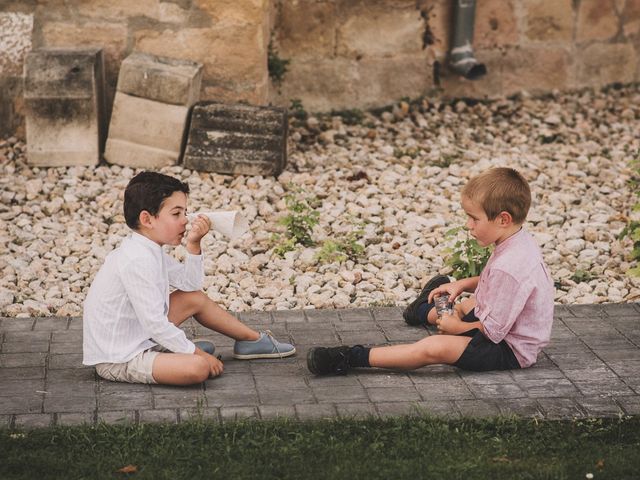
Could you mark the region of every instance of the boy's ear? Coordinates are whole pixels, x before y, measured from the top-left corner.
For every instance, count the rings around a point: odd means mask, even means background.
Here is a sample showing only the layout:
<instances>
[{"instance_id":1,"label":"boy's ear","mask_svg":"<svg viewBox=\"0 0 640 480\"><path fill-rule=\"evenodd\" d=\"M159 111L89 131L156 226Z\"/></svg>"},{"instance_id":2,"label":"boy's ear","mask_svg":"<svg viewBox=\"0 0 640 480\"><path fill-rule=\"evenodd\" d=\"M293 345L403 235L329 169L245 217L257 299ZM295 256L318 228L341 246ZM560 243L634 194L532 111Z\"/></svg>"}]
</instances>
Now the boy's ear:
<instances>
[{"instance_id":1,"label":"boy's ear","mask_svg":"<svg viewBox=\"0 0 640 480\"><path fill-rule=\"evenodd\" d=\"M513 219L510 213L506 211L502 211L498 216L498 218L500 226L505 226L505 227L510 225L513 223Z\"/></svg>"},{"instance_id":2,"label":"boy's ear","mask_svg":"<svg viewBox=\"0 0 640 480\"><path fill-rule=\"evenodd\" d=\"M148 211L144 210L140 212L139 217L139 223L141 227L152 228L151 219L152 216Z\"/></svg>"}]
</instances>

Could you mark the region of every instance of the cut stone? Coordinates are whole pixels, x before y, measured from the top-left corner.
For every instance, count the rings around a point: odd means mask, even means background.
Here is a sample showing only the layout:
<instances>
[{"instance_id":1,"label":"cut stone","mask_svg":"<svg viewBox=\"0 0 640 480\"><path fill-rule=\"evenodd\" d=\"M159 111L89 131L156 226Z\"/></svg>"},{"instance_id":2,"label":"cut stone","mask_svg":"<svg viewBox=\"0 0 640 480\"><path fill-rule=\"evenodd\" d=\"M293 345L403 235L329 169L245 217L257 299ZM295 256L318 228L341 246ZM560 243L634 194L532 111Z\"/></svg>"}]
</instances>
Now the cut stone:
<instances>
[{"instance_id":1,"label":"cut stone","mask_svg":"<svg viewBox=\"0 0 640 480\"><path fill-rule=\"evenodd\" d=\"M279 175L285 167L287 159L286 142L288 125L286 109L245 105L233 105L214 102L202 102L195 105L192 114L190 131L184 157L185 167L197 170L236 175Z\"/></svg>"},{"instance_id":2,"label":"cut stone","mask_svg":"<svg viewBox=\"0 0 640 480\"><path fill-rule=\"evenodd\" d=\"M202 65L194 62L138 53L134 53L124 60L120 71L104 158L107 162L136 168L157 168L178 163L184 143L190 107L199 99L202 71Z\"/></svg>"},{"instance_id":3,"label":"cut stone","mask_svg":"<svg viewBox=\"0 0 640 480\"><path fill-rule=\"evenodd\" d=\"M98 48L68 49L53 48L33 51L26 56L24 71L24 90L26 121L26 133L28 148L27 162L39 166L60 166L95 165L99 163L100 154L103 149L106 131L104 117L105 110L103 52Z\"/></svg>"}]
</instances>

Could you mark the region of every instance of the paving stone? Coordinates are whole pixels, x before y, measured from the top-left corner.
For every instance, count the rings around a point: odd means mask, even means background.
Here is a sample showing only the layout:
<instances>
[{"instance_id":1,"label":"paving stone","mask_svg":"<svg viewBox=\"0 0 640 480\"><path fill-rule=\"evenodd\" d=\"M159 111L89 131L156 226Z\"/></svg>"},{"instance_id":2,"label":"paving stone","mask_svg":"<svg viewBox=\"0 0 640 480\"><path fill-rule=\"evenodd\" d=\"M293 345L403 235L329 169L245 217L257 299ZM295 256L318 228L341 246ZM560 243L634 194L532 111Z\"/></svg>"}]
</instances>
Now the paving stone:
<instances>
[{"instance_id":1,"label":"paving stone","mask_svg":"<svg viewBox=\"0 0 640 480\"><path fill-rule=\"evenodd\" d=\"M571 317L575 316L571 310L568 306L562 305L555 305L554 308L554 317L558 317L562 318L567 316Z\"/></svg>"},{"instance_id":2,"label":"paving stone","mask_svg":"<svg viewBox=\"0 0 640 480\"><path fill-rule=\"evenodd\" d=\"M68 394L45 394L44 401L44 411L48 413L94 411L96 408L96 397L87 395L81 396L76 396L71 392Z\"/></svg>"},{"instance_id":3,"label":"paving stone","mask_svg":"<svg viewBox=\"0 0 640 480\"><path fill-rule=\"evenodd\" d=\"M369 402L355 402L351 403L338 403L334 405L339 417L348 418L361 418L378 417L378 413L375 407L375 405Z\"/></svg>"},{"instance_id":4,"label":"paving stone","mask_svg":"<svg viewBox=\"0 0 640 480\"><path fill-rule=\"evenodd\" d=\"M23 380L44 378L46 370L43 365L42 367L22 367L4 368L0 368L0 381L4 380L19 379Z\"/></svg>"},{"instance_id":5,"label":"paving stone","mask_svg":"<svg viewBox=\"0 0 640 480\"><path fill-rule=\"evenodd\" d=\"M427 402L435 401L436 402L451 399L471 399L475 398L474 395L466 384L461 380L453 382L439 382L431 385L427 383L420 384L416 384L416 389L420 394L423 400Z\"/></svg>"},{"instance_id":6,"label":"paving stone","mask_svg":"<svg viewBox=\"0 0 640 480\"><path fill-rule=\"evenodd\" d=\"M202 405L206 405L208 401L203 392L198 392L197 396L192 393L180 394L176 392L172 394L155 394L152 396L155 409L170 408L196 408ZM133 405L132 408L136 408Z\"/></svg>"},{"instance_id":7,"label":"paving stone","mask_svg":"<svg viewBox=\"0 0 640 480\"><path fill-rule=\"evenodd\" d=\"M188 409L179 409L180 421L181 423L188 422L220 422L220 409L217 407L200 407L202 408Z\"/></svg>"},{"instance_id":8,"label":"paving stone","mask_svg":"<svg viewBox=\"0 0 640 480\"><path fill-rule=\"evenodd\" d=\"M102 410L148 409L154 408L154 398L156 401L155 406L159 408L167 406L158 401L158 396L154 397L150 391L143 392L139 391L129 391L127 392L117 392L105 393L101 392L98 397L98 408Z\"/></svg>"},{"instance_id":9,"label":"paving stone","mask_svg":"<svg viewBox=\"0 0 640 480\"><path fill-rule=\"evenodd\" d=\"M422 400L421 396L414 386L407 387L395 386L393 387L375 387L367 388L366 391L370 399L374 402L398 402L403 401L416 402Z\"/></svg>"},{"instance_id":10,"label":"paving stone","mask_svg":"<svg viewBox=\"0 0 640 480\"><path fill-rule=\"evenodd\" d=\"M69 342L65 343L51 343L49 352L52 354L82 354L83 347L81 343L73 342Z\"/></svg>"},{"instance_id":11,"label":"paving stone","mask_svg":"<svg viewBox=\"0 0 640 480\"><path fill-rule=\"evenodd\" d=\"M13 415L7 414L1 414L0 417L0 429L9 429L12 427Z\"/></svg>"},{"instance_id":12,"label":"paving stone","mask_svg":"<svg viewBox=\"0 0 640 480\"><path fill-rule=\"evenodd\" d=\"M380 417L391 417L411 415L418 415L418 407L416 402L406 401L398 401L396 402L376 402L375 407Z\"/></svg>"},{"instance_id":13,"label":"paving stone","mask_svg":"<svg viewBox=\"0 0 640 480\"><path fill-rule=\"evenodd\" d=\"M525 398L506 398L497 403L501 414L509 416L529 417L542 418L544 415L540 406L535 399Z\"/></svg>"},{"instance_id":14,"label":"paving stone","mask_svg":"<svg viewBox=\"0 0 640 480\"><path fill-rule=\"evenodd\" d=\"M315 403L315 400L313 392L308 386L304 388L297 388L283 389L279 388L271 389L259 389L259 395L260 403L265 405L282 404L289 402L294 404L309 403Z\"/></svg>"},{"instance_id":15,"label":"paving stone","mask_svg":"<svg viewBox=\"0 0 640 480\"><path fill-rule=\"evenodd\" d=\"M303 310L292 310L288 311L275 311L271 312L273 317L274 323L298 323L307 322L307 318L306 318Z\"/></svg>"},{"instance_id":16,"label":"paving stone","mask_svg":"<svg viewBox=\"0 0 640 480\"><path fill-rule=\"evenodd\" d=\"M588 396L605 395L609 396L626 395L630 395L634 393L623 381L617 378L612 379L598 380L573 381L573 383L583 395Z\"/></svg>"},{"instance_id":17,"label":"paving stone","mask_svg":"<svg viewBox=\"0 0 640 480\"><path fill-rule=\"evenodd\" d=\"M45 353L49 351L49 341L45 342L5 342L2 346L2 353Z\"/></svg>"},{"instance_id":18,"label":"paving stone","mask_svg":"<svg viewBox=\"0 0 640 480\"><path fill-rule=\"evenodd\" d=\"M625 414L630 415L640 415L640 397L636 396L631 396L627 397L616 397L615 399L620 406L624 409Z\"/></svg>"},{"instance_id":19,"label":"paving stone","mask_svg":"<svg viewBox=\"0 0 640 480\"><path fill-rule=\"evenodd\" d=\"M137 418L136 411L132 410L121 410L117 411L98 411L97 416L97 422L99 423L114 424L119 425L134 424L137 422Z\"/></svg>"},{"instance_id":20,"label":"paving stone","mask_svg":"<svg viewBox=\"0 0 640 480\"><path fill-rule=\"evenodd\" d=\"M94 413L82 412L80 413L61 413L57 414L56 425L63 426L94 425Z\"/></svg>"},{"instance_id":21,"label":"paving stone","mask_svg":"<svg viewBox=\"0 0 640 480\"><path fill-rule=\"evenodd\" d=\"M569 380L561 379L539 379L527 380L523 379L518 382L518 384L526 393L529 397L536 398L571 397L581 394L578 390Z\"/></svg>"},{"instance_id":22,"label":"paving stone","mask_svg":"<svg viewBox=\"0 0 640 480\"><path fill-rule=\"evenodd\" d=\"M12 396L16 397L32 395L44 392L45 379L16 380L14 379L11 380L0 380L0 396Z\"/></svg>"},{"instance_id":23,"label":"paving stone","mask_svg":"<svg viewBox=\"0 0 640 480\"><path fill-rule=\"evenodd\" d=\"M466 383L470 385L477 385L508 383L507 384L513 383L513 377L509 371L472 372L460 370L459 374Z\"/></svg>"},{"instance_id":24,"label":"paving stone","mask_svg":"<svg viewBox=\"0 0 640 480\"><path fill-rule=\"evenodd\" d=\"M581 418L585 416L584 412L576 402L575 398L563 398L560 397L556 398L541 398L537 399L546 418L551 419L576 418Z\"/></svg>"},{"instance_id":25,"label":"paving stone","mask_svg":"<svg viewBox=\"0 0 640 480\"><path fill-rule=\"evenodd\" d=\"M522 388L516 384L473 384L468 387L477 398L496 398L503 399L520 398L528 396Z\"/></svg>"},{"instance_id":26,"label":"paving stone","mask_svg":"<svg viewBox=\"0 0 640 480\"><path fill-rule=\"evenodd\" d=\"M204 384L205 390L215 391L219 389L225 390L246 385L253 385L255 382L253 374L249 373L234 373L232 374L225 374L205 381Z\"/></svg>"},{"instance_id":27,"label":"paving stone","mask_svg":"<svg viewBox=\"0 0 640 480\"><path fill-rule=\"evenodd\" d=\"M245 407L221 407L220 412L222 421L225 422L234 421L244 419L258 419L259 415L256 407L252 406L247 406Z\"/></svg>"},{"instance_id":28,"label":"paving stone","mask_svg":"<svg viewBox=\"0 0 640 480\"><path fill-rule=\"evenodd\" d=\"M9 331L4 333L4 343L23 342L50 342L52 334L52 331Z\"/></svg>"},{"instance_id":29,"label":"paving stone","mask_svg":"<svg viewBox=\"0 0 640 480\"><path fill-rule=\"evenodd\" d=\"M81 317L70 317L69 319L68 328L67 328L69 331L74 330L82 330L83 326L83 322Z\"/></svg>"},{"instance_id":30,"label":"paving stone","mask_svg":"<svg viewBox=\"0 0 640 480\"><path fill-rule=\"evenodd\" d=\"M363 372L358 374L357 378L364 387L413 387L414 383L406 373L394 373L390 374L375 370L363 370Z\"/></svg>"},{"instance_id":31,"label":"paving stone","mask_svg":"<svg viewBox=\"0 0 640 480\"><path fill-rule=\"evenodd\" d=\"M47 381L49 384L54 383L59 383L63 382L70 387L79 383L95 383L96 377L95 370L91 368L73 368L69 369L56 369L47 371ZM111 381L110 383L117 385L123 385Z\"/></svg>"},{"instance_id":32,"label":"paving stone","mask_svg":"<svg viewBox=\"0 0 640 480\"><path fill-rule=\"evenodd\" d=\"M331 404L296 404L295 409L298 419L303 420L313 420L322 419L335 418L337 414L336 407Z\"/></svg>"},{"instance_id":33,"label":"paving stone","mask_svg":"<svg viewBox=\"0 0 640 480\"><path fill-rule=\"evenodd\" d=\"M93 367L89 367L82 364L82 353L74 353L72 354L51 354L49 357L48 369L73 368L78 368L93 369Z\"/></svg>"},{"instance_id":34,"label":"paving stone","mask_svg":"<svg viewBox=\"0 0 640 480\"><path fill-rule=\"evenodd\" d=\"M0 354L0 368L30 367L44 367L46 362L47 354L45 353L5 353Z\"/></svg>"},{"instance_id":35,"label":"paving stone","mask_svg":"<svg viewBox=\"0 0 640 480\"><path fill-rule=\"evenodd\" d=\"M32 330L36 319L30 318L0 318L0 331L7 332L24 331L28 331Z\"/></svg>"},{"instance_id":36,"label":"paving stone","mask_svg":"<svg viewBox=\"0 0 640 480\"><path fill-rule=\"evenodd\" d=\"M496 402L479 399L473 399L471 400L455 400L455 404L462 416L469 417L480 417L495 416L501 414Z\"/></svg>"},{"instance_id":37,"label":"paving stone","mask_svg":"<svg viewBox=\"0 0 640 480\"><path fill-rule=\"evenodd\" d=\"M340 345L340 340L334 331L330 329L326 329L306 332L298 331L290 331L292 338L293 344L297 346L300 345L333 346Z\"/></svg>"},{"instance_id":38,"label":"paving stone","mask_svg":"<svg viewBox=\"0 0 640 480\"><path fill-rule=\"evenodd\" d=\"M307 320L311 323L331 325L333 323L341 321L338 315L337 310L313 310L304 310Z\"/></svg>"},{"instance_id":39,"label":"paving stone","mask_svg":"<svg viewBox=\"0 0 640 480\"><path fill-rule=\"evenodd\" d=\"M142 410L139 411L139 423L168 423L173 424L178 423L178 411L173 408L163 408L165 409Z\"/></svg>"},{"instance_id":40,"label":"paving stone","mask_svg":"<svg viewBox=\"0 0 640 480\"><path fill-rule=\"evenodd\" d=\"M218 407L224 407L249 406L258 404L258 394L253 387L250 389L241 390L237 389L227 390L210 390L205 392L206 404L209 407L217 406Z\"/></svg>"},{"instance_id":41,"label":"paving stone","mask_svg":"<svg viewBox=\"0 0 640 480\"><path fill-rule=\"evenodd\" d=\"M592 305L584 305L572 305L568 306L569 311L575 316L577 317L596 318L601 316L605 313L601 306L596 304Z\"/></svg>"},{"instance_id":42,"label":"paving stone","mask_svg":"<svg viewBox=\"0 0 640 480\"><path fill-rule=\"evenodd\" d=\"M42 317L40 318L36 318L34 328L35 331L44 330L66 330L68 325L69 321L67 317Z\"/></svg>"},{"instance_id":43,"label":"paving stone","mask_svg":"<svg viewBox=\"0 0 640 480\"><path fill-rule=\"evenodd\" d=\"M393 342L412 343L420 340L426 336L426 331L423 329L413 329L398 327L385 326L383 327L385 339L389 342Z\"/></svg>"},{"instance_id":44,"label":"paving stone","mask_svg":"<svg viewBox=\"0 0 640 480\"><path fill-rule=\"evenodd\" d=\"M320 388L314 387L313 392L319 403L332 403L337 404L342 403L361 402L365 402L370 400L365 389L361 385L355 386L336 386Z\"/></svg>"},{"instance_id":45,"label":"paving stone","mask_svg":"<svg viewBox=\"0 0 640 480\"><path fill-rule=\"evenodd\" d=\"M34 413L32 414L19 414L15 415L14 422L14 428L26 429L41 428L48 427L53 425L53 415L46 413Z\"/></svg>"},{"instance_id":46,"label":"paving stone","mask_svg":"<svg viewBox=\"0 0 640 480\"><path fill-rule=\"evenodd\" d=\"M370 310L372 315L376 322L380 322L384 323L391 322L397 323L401 325L406 325L402 316L403 308L397 307L376 307L371 309Z\"/></svg>"},{"instance_id":47,"label":"paving stone","mask_svg":"<svg viewBox=\"0 0 640 480\"><path fill-rule=\"evenodd\" d=\"M333 328L340 335L345 332L360 332L364 331L369 332L377 332L382 333L382 329L377 325L369 321L362 321L354 320L352 321L346 321L335 324Z\"/></svg>"},{"instance_id":48,"label":"paving stone","mask_svg":"<svg viewBox=\"0 0 640 480\"><path fill-rule=\"evenodd\" d=\"M284 359L262 360L251 362L251 371L256 378L264 375L277 376L293 376L308 373L297 361L296 357L289 357Z\"/></svg>"},{"instance_id":49,"label":"paving stone","mask_svg":"<svg viewBox=\"0 0 640 480\"><path fill-rule=\"evenodd\" d=\"M427 401L418 402L415 404L416 408L416 412L421 415L426 415L442 417L453 418L461 416L453 401L447 400L429 400Z\"/></svg>"},{"instance_id":50,"label":"paving stone","mask_svg":"<svg viewBox=\"0 0 640 480\"><path fill-rule=\"evenodd\" d=\"M340 319L344 322L361 322L366 321L372 323L374 320L369 309L359 308L361 309L353 309L337 310L338 315Z\"/></svg>"},{"instance_id":51,"label":"paving stone","mask_svg":"<svg viewBox=\"0 0 640 480\"><path fill-rule=\"evenodd\" d=\"M82 345L83 337L83 331L70 331L66 330L62 331L57 331L55 330L51 332L51 343L64 343L75 342Z\"/></svg>"},{"instance_id":52,"label":"paving stone","mask_svg":"<svg viewBox=\"0 0 640 480\"><path fill-rule=\"evenodd\" d=\"M597 398L592 397L588 398L578 398L577 401L585 412L587 416L594 417L617 417L625 413L623 411L613 398L607 397L603 398L601 397Z\"/></svg>"},{"instance_id":53,"label":"paving stone","mask_svg":"<svg viewBox=\"0 0 640 480\"><path fill-rule=\"evenodd\" d=\"M260 418L264 419L285 418L296 418L296 411L294 405L285 404L283 405L260 405L258 408L260 414Z\"/></svg>"},{"instance_id":54,"label":"paving stone","mask_svg":"<svg viewBox=\"0 0 640 480\"><path fill-rule=\"evenodd\" d=\"M37 413L42 412L43 404L43 394L32 394L18 397L14 396L0 397L0 414L14 414Z\"/></svg>"},{"instance_id":55,"label":"paving stone","mask_svg":"<svg viewBox=\"0 0 640 480\"><path fill-rule=\"evenodd\" d=\"M637 304L630 303L628 304L602 304L601 307L604 312L610 317L627 316L633 316L637 318L640 313L637 308Z\"/></svg>"},{"instance_id":56,"label":"paving stone","mask_svg":"<svg viewBox=\"0 0 640 480\"><path fill-rule=\"evenodd\" d=\"M387 340L385 336L382 332L372 331L363 331L357 332L347 331L345 332L338 332L338 335L343 345L361 345L374 346L386 344Z\"/></svg>"}]
</instances>

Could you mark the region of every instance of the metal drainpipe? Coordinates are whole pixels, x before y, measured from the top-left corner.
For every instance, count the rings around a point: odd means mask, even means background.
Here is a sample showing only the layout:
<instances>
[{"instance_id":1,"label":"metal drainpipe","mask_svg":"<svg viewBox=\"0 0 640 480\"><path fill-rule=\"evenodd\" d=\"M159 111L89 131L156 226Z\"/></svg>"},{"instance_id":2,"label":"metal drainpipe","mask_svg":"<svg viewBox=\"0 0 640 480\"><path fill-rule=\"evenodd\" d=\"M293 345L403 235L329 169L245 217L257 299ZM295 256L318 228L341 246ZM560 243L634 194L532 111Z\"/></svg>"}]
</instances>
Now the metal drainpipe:
<instances>
[{"instance_id":1,"label":"metal drainpipe","mask_svg":"<svg viewBox=\"0 0 640 480\"><path fill-rule=\"evenodd\" d=\"M478 62L474 55L472 47L474 28L476 0L455 0L454 11L454 19L452 40L452 44L450 52L449 65L452 70L468 79L473 80L477 79L486 74L487 70L484 64Z\"/></svg>"}]
</instances>

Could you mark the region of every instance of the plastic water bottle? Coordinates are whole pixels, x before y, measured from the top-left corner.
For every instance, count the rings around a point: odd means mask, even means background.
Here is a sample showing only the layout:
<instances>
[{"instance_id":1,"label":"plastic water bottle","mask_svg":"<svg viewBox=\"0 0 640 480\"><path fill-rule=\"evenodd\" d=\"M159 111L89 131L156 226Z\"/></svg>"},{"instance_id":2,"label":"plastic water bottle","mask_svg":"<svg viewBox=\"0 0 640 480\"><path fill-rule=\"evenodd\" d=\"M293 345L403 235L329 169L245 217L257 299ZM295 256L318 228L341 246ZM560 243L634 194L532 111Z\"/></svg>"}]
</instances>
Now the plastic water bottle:
<instances>
[{"instance_id":1,"label":"plastic water bottle","mask_svg":"<svg viewBox=\"0 0 640 480\"><path fill-rule=\"evenodd\" d=\"M443 313L453 314L453 304L448 301L448 296L449 295L446 294L435 297L435 306L438 317L441 317Z\"/></svg>"}]
</instances>

